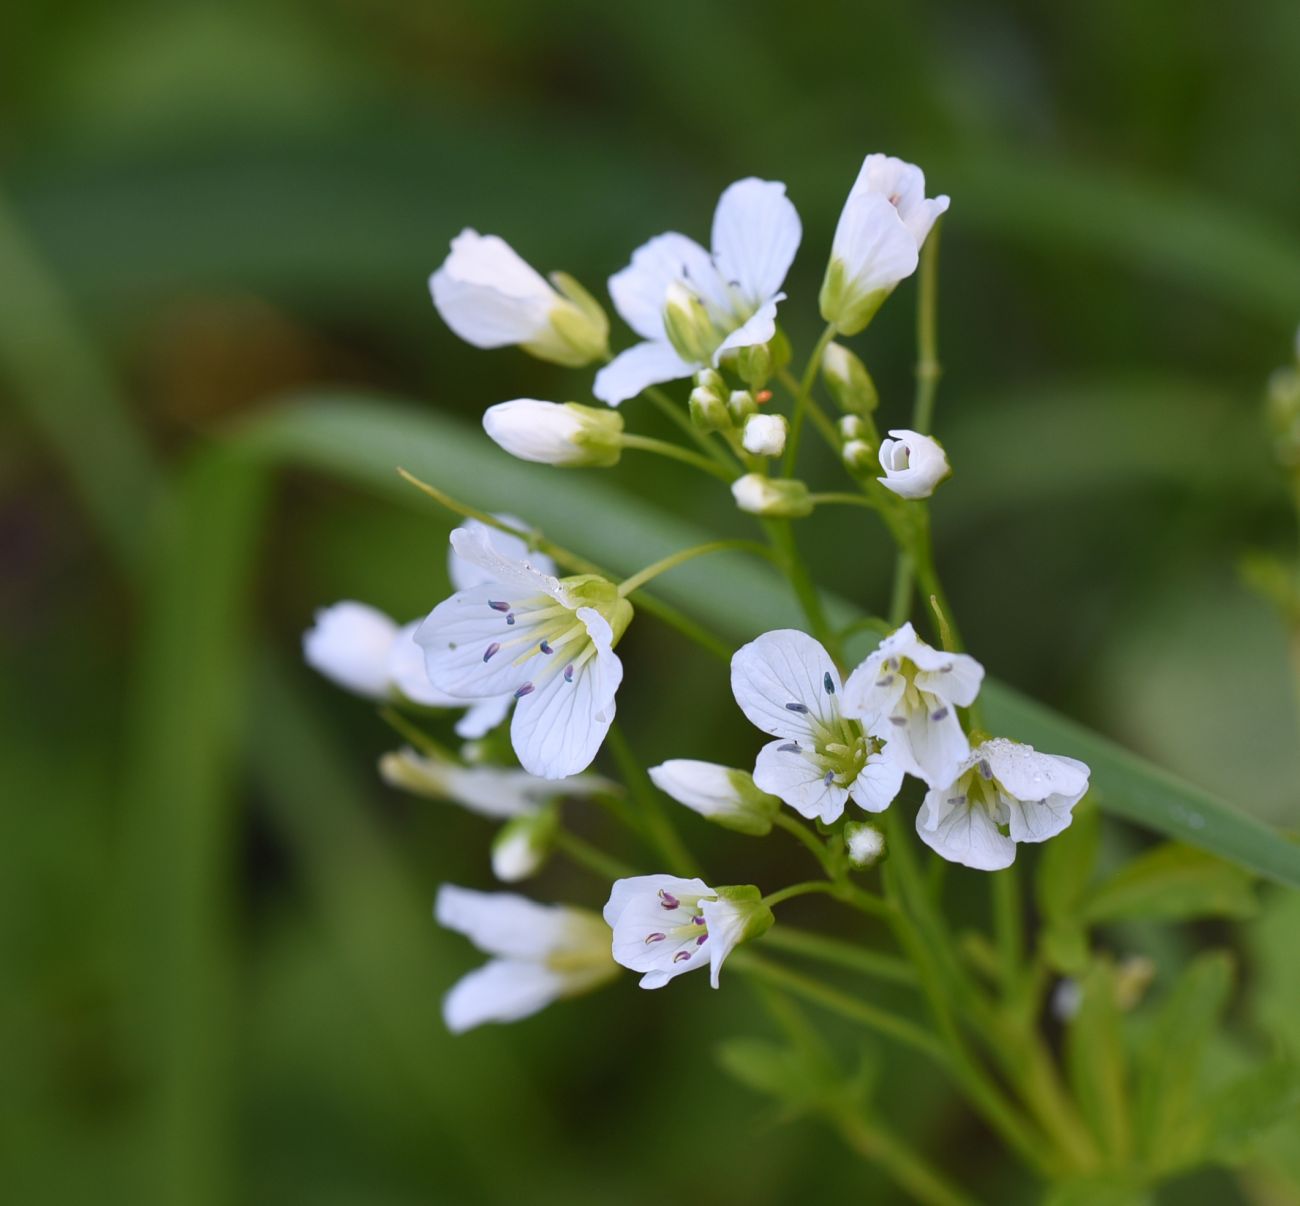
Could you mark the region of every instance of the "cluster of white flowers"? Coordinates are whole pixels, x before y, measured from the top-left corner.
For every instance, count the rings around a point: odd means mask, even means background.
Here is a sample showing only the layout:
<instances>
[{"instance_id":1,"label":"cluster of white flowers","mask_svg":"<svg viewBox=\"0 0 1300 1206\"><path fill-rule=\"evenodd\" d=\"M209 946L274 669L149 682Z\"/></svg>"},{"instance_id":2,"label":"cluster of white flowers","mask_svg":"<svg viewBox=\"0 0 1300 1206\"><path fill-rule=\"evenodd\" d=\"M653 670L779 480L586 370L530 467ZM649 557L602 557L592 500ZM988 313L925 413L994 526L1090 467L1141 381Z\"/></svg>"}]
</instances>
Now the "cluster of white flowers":
<instances>
[{"instance_id":1,"label":"cluster of white flowers","mask_svg":"<svg viewBox=\"0 0 1300 1206\"><path fill-rule=\"evenodd\" d=\"M692 377L688 414L702 440L721 435L738 467L730 488L740 510L772 518L807 517L823 499L794 478L768 476L768 465L795 439L815 361L796 401L795 419L761 410L788 351L775 322L785 279L801 242L801 222L783 184L749 177L726 188L714 212L710 249L675 231L650 239L608 283L615 309L642 341L610 357L608 322L599 304L570 276L542 277L499 238L464 230L429 283L435 306L454 332L478 347L518 346L543 359L576 368L600 363L591 392L605 407L520 398L489 407L482 422L489 437L519 459L564 467L616 465L624 448L663 443L627 435L617 406L654 386ZM492 524L473 519L451 533L450 594L420 622L400 626L372 607L347 601L321 612L303 644L308 663L354 693L399 705L467 709L455 728L464 739L482 738L507 720L516 766L476 762L470 746L458 758L431 744L387 753L379 764L385 782L427 797L450 800L503 824L491 851L496 877L512 883L536 872L559 837L561 798L618 794L619 787L587 772L614 721L623 665L615 649L632 618L633 579L619 586L592 572L560 578L557 563L533 547L523 521L502 515ZM983 871L1008 867L1019 842L1040 842L1063 830L1088 786L1088 767L1008 740L968 736L967 723L985 672L974 657L929 646L904 622L846 677L821 642L793 628L764 633L738 650L731 661L731 691L747 719L773 739L760 750L752 771L689 759L669 759L648 772L658 790L714 823L754 837L770 832L783 804L825 827L841 822L849 799L870 815L889 809L910 774L927 786L915 823L921 839L942 857ZM438 895L436 917L494 957L454 987L444 1006L452 1030L524 1017L553 1000L593 988L622 966L641 973L641 986L656 989L687 970L708 966L714 988L729 952L773 924L769 901L752 885L710 887L701 878L632 875L614 881L603 914L445 885ZM822 378L842 410L837 451L873 506L898 517L950 475L944 448L929 434L900 427L881 440L870 417L877 403L875 386L860 359L831 337L860 333L898 284L917 270L920 252L949 198L927 199L921 169L878 153L867 156L840 215L820 293ZM867 868L885 855L883 834L870 822L846 821L839 830L850 866Z\"/></svg>"}]
</instances>

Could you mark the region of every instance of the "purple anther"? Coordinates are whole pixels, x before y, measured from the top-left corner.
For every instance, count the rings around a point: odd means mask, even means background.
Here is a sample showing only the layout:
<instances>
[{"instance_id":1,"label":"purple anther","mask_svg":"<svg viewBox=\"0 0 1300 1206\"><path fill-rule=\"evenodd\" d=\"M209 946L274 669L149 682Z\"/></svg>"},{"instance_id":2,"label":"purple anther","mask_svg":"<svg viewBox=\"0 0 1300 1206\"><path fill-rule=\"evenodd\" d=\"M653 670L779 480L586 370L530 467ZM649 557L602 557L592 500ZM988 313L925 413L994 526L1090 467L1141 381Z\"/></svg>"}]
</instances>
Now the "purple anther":
<instances>
[{"instance_id":1,"label":"purple anther","mask_svg":"<svg viewBox=\"0 0 1300 1206\"><path fill-rule=\"evenodd\" d=\"M540 643L539 647L541 652L548 655L553 653L554 651L547 640L543 639Z\"/></svg>"},{"instance_id":2,"label":"purple anther","mask_svg":"<svg viewBox=\"0 0 1300 1206\"><path fill-rule=\"evenodd\" d=\"M823 779L824 786L829 786L833 783L834 777L834 770L828 770Z\"/></svg>"},{"instance_id":3,"label":"purple anther","mask_svg":"<svg viewBox=\"0 0 1300 1206\"><path fill-rule=\"evenodd\" d=\"M514 698L519 699L531 693L535 690L534 684L530 682L526 682L514 691Z\"/></svg>"},{"instance_id":4,"label":"purple anther","mask_svg":"<svg viewBox=\"0 0 1300 1206\"><path fill-rule=\"evenodd\" d=\"M835 694L834 682L829 671L824 674L823 685L825 692L830 695Z\"/></svg>"},{"instance_id":5,"label":"purple anther","mask_svg":"<svg viewBox=\"0 0 1300 1206\"><path fill-rule=\"evenodd\" d=\"M790 702L785 705L786 709L792 712L800 714L807 714L809 710L808 706L799 702Z\"/></svg>"},{"instance_id":6,"label":"purple anther","mask_svg":"<svg viewBox=\"0 0 1300 1206\"><path fill-rule=\"evenodd\" d=\"M673 963L678 963L688 960L691 956L692 952L688 950L679 950L673 957Z\"/></svg>"},{"instance_id":7,"label":"purple anther","mask_svg":"<svg viewBox=\"0 0 1300 1206\"><path fill-rule=\"evenodd\" d=\"M572 683L574 675L574 668L571 663L566 666L563 674L564 680L568 683Z\"/></svg>"},{"instance_id":8,"label":"purple anther","mask_svg":"<svg viewBox=\"0 0 1300 1206\"><path fill-rule=\"evenodd\" d=\"M797 741L792 741L778 747L779 752L790 752L797 753L801 752L801 747Z\"/></svg>"},{"instance_id":9,"label":"purple anther","mask_svg":"<svg viewBox=\"0 0 1300 1206\"><path fill-rule=\"evenodd\" d=\"M662 907L668 910L674 910L680 906L680 901L674 896L661 888L658 892Z\"/></svg>"},{"instance_id":10,"label":"purple anther","mask_svg":"<svg viewBox=\"0 0 1300 1206\"><path fill-rule=\"evenodd\" d=\"M500 601L490 601L488 603L489 607L499 612L509 612L511 607L510 602Z\"/></svg>"},{"instance_id":11,"label":"purple anther","mask_svg":"<svg viewBox=\"0 0 1300 1206\"><path fill-rule=\"evenodd\" d=\"M938 722L944 720L949 714L949 710L946 706L942 706L931 713L931 721Z\"/></svg>"},{"instance_id":12,"label":"purple anther","mask_svg":"<svg viewBox=\"0 0 1300 1206\"><path fill-rule=\"evenodd\" d=\"M656 943L666 939L666 934L661 932L656 932L647 935L644 941L647 944Z\"/></svg>"},{"instance_id":13,"label":"purple anther","mask_svg":"<svg viewBox=\"0 0 1300 1206\"><path fill-rule=\"evenodd\" d=\"M508 613L506 616L506 622L508 626L512 626L516 623L516 618L513 613Z\"/></svg>"},{"instance_id":14,"label":"purple anther","mask_svg":"<svg viewBox=\"0 0 1300 1206\"><path fill-rule=\"evenodd\" d=\"M488 645L483 655L483 662L487 663L500 649L500 644L495 642Z\"/></svg>"}]
</instances>

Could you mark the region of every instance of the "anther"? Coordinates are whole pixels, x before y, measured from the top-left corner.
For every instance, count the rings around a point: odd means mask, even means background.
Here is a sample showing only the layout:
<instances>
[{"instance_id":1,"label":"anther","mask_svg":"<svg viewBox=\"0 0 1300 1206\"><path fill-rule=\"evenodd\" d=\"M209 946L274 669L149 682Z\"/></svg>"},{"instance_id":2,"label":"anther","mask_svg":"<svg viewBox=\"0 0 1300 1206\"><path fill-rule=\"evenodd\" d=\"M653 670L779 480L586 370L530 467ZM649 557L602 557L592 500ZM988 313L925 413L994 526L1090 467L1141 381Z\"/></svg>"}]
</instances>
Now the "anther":
<instances>
[{"instance_id":1,"label":"anther","mask_svg":"<svg viewBox=\"0 0 1300 1206\"><path fill-rule=\"evenodd\" d=\"M666 939L666 934L661 932L656 932L647 935L644 941L647 944L656 943Z\"/></svg>"},{"instance_id":2,"label":"anther","mask_svg":"<svg viewBox=\"0 0 1300 1206\"><path fill-rule=\"evenodd\" d=\"M965 805L967 801L967 797L965 794L961 794L954 797L949 798L947 802L952 805L961 806Z\"/></svg>"},{"instance_id":3,"label":"anther","mask_svg":"<svg viewBox=\"0 0 1300 1206\"><path fill-rule=\"evenodd\" d=\"M892 671L898 671L900 667L899 659L892 657L885 661L885 667Z\"/></svg>"},{"instance_id":4,"label":"anther","mask_svg":"<svg viewBox=\"0 0 1300 1206\"><path fill-rule=\"evenodd\" d=\"M534 684L530 682L526 682L514 691L514 698L519 699L531 693L535 690Z\"/></svg>"},{"instance_id":5,"label":"anther","mask_svg":"<svg viewBox=\"0 0 1300 1206\"><path fill-rule=\"evenodd\" d=\"M824 786L829 786L833 783L834 777L834 770L828 770L823 779Z\"/></svg>"},{"instance_id":6,"label":"anther","mask_svg":"<svg viewBox=\"0 0 1300 1206\"><path fill-rule=\"evenodd\" d=\"M500 649L500 643L494 642L488 645L483 655L483 662L485 663L491 659Z\"/></svg>"},{"instance_id":7,"label":"anther","mask_svg":"<svg viewBox=\"0 0 1300 1206\"><path fill-rule=\"evenodd\" d=\"M692 916L691 923L698 926L702 926L706 924L705 920L702 914L696 914Z\"/></svg>"},{"instance_id":8,"label":"anther","mask_svg":"<svg viewBox=\"0 0 1300 1206\"><path fill-rule=\"evenodd\" d=\"M931 721L938 722L944 720L949 715L949 710L946 706L942 706L931 713Z\"/></svg>"},{"instance_id":9,"label":"anther","mask_svg":"<svg viewBox=\"0 0 1300 1206\"><path fill-rule=\"evenodd\" d=\"M904 727L907 722L906 718L901 716L890 716L890 723L898 727Z\"/></svg>"},{"instance_id":10,"label":"anther","mask_svg":"<svg viewBox=\"0 0 1300 1206\"><path fill-rule=\"evenodd\" d=\"M981 776L986 780L992 780L993 776L990 765L987 760L981 759L978 764L978 769Z\"/></svg>"},{"instance_id":11,"label":"anther","mask_svg":"<svg viewBox=\"0 0 1300 1206\"><path fill-rule=\"evenodd\" d=\"M515 617L513 613L508 613L506 616L506 621L507 625L512 626L515 624Z\"/></svg>"},{"instance_id":12,"label":"anther","mask_svg":"<svg viewBox=\"0 0 1300 1206\"><path fill-rule=\"evenodd\" d=\"M691 957L692 952L688 950L679 950L673 957L673 963L678 963L687 960Z\"/></svg>"},{"instance_id":13,"label":"anther","mask_svg":"<svg viewBox=\"0 0 1300 1206\"><path fill-rule=\"evenodd\" d=\"M700 946L707 941L708 937L707 933L698 936L696 940L696 947Z\"/></svg>"},{"instance_id":14,"label":"anther","mask_svg":"<svg viewBox=\"0 0 1300 1206\"><path fill-rule=\"evenodd\" d=\"M500 601L488 601L488 607L499 612L509 612L511 607L510 602Z\"/></svg>"},{"instance_id":15,"label":"anther","mask_svg":"<svg viewBox=\"0 0 1300 1206\"><path fill-rule=\"evenodd\" d=\"M574 668L571 663L566 666L563 674L564 680L568 683L572 683L574 674Z\"/></svg>"},{"instance_id":16,"label":"anther","mask_svg":"<svg viewBox=\"0 0 1300 1206\"><path fill-rule=\"evenodd\" d=\"M823 680L823 685L825 692L829 695L833 695L835 692L834 684L830 672L825 672Z\"/></svg>"},{"instance_id":17,"label":"anther","mask_svg":"<svg viewBox=\"0 0 1300 1206\"><path fill-rule=\"evenodd\" d=\"M893 684L895 677L892 673L877 680L876 686L881 687L887 687Z\"/></svg>"},{"instance_id":18,"label":"anther","mask_svg":"<svg viewBox=\"0 0 1300 1206\"><path fill-rule=\"evenodd\" d=\"M786 709L792 712L800 714L806 714L810 711L806 704L797 702L790 702L785 705Z\"/></svg>"},{"instance_id":19,"label":"anther","mask_svg":"<svg viewBox=\"0 0 1300 1206\"><path fill-rule=\"evenodd\" d=\"M553 649L547 640L542 639L539 646L541 652L548 655L553 653Z\"/></svg>"},{"instance_id":20,"label":"anther","mask_svg":"<svg viewBox=\"0 0 1300 1206\"><path fill-rule=\"evenodd\" d=\"M659 889L658 894L663 908L670 910L678 908L681 902L674 896L663 889Z\"/></svg>"},{"instance_id":21,"label":"anther","mask_svg":"<svg viewBox=\"0 0 1300 1206\"><path fill-rule=\"evenodd\" d=\"M797 741L792 741L782 745L778 748L778 752L790 752L797 753L801 752L801 747Z\"/></svg>"}]
</instances>

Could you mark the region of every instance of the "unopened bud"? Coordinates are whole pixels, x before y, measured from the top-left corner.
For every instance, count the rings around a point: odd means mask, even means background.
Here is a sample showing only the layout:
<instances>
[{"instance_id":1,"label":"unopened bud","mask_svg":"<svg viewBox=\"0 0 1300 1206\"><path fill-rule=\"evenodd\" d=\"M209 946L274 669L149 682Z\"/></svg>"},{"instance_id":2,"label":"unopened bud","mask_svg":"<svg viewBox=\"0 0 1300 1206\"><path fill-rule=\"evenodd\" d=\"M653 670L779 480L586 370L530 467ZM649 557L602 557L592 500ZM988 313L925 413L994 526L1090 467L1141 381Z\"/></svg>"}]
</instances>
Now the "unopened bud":
<instances>
[{"instance_id":1,"label":"unopened bud","mask_svg":"<svg viewBox=\"0 0 1300 1206\"><path fill-rule=\"evenodd\" d=\"M865 439L869 432L869 428L862 418L856 415L851 414L841 417L838 423L838 430L843 440L848 441Z\"/></svg>"},{"instance_id":2,"label":"unopened bud","mask_svg":"<svg viewBox=\"0 0 1300 1206\"><path fill-rule=\"evenodd\" d=\"M769 457L780 456L785 448L788 426L786 418L779 414L751 414L744 424L742 441L745 449L753 455Z\"/></svg>"},{"instance_id":3,"label":"unopened bud","mask_svg":"<svg viewBox=\"0 0 1300 1206\"><path fill-rule=\"evenodd\" d=\"M717 824L745 834L763 836L772 829L772 820L780 806L780 800L756 788L751 774L744 771L707 762L685 759L674 759L649 769L649 776L658 788L673 799Z\"/></svg>"},{"instance_id":4,"label":"unopened bud","mask_svg":"<svg viewBox=\"0 0 1300 1206\"><path fill-rule=\"evenodd\" d=\"M689 364L706 364L710 362L720 341L719 333L702 302L694 293L679 282L674 282L668 289L664 314L665 331L673 347L681 358Z\"/></svg>"},{"instance_id":5,"label":"unopened bud","mask_svg":"<svg viewBox=\"0 0 1300 1206\"><path fill-rule=\"evenodd\" d=\"M842 457L846 465L853 471L863 471L874 470L878 464L876 454L870 444L860 439L855 439L847 442L842 448Z\"/></svg>"},{"instance_id":6,"label":"unopened bud","mask_svg":"<svg viewBox=\"0 0 1300 1206\"><path fill-rule=\"evenodd\" d=\"M770 517L801 518L811 514L814 506L805 483L794 479L772 479L761 473L749 473L732 483L733 496L739 508L746 512Z\"/></svg>"},{"instance_id":7,"label":"unopened bud","mask_svg":"<svg viewBox=\"0 0 1300 1206\"><path fill-rule=\"evenodd\" d=\"M517 399L490 407L484 414L483 425L486 432L504 450L522 460L560 466L613 466L620 458L623 421L617 411L589 407L574 403L560 404L532 399Z\"/></svg>"},{"instance_id":8,"label":"unopened bud","mask_svg":"<svg viewBox=\"0 0 1300 1206\"><path fill-rule=\"evenodd\" d=\"M882 831L869 823L850 821L844 825L843 834L848 857L853 866L861 869L872 866L886 855L886 840Z\"/></svg>"},{"instance_id":9,"label":"unopened bud","mask_svg":"<svg viewBox=\"0 0 1300 1206\"><path fill-rule=\"evenodd\" d=\"M824 350L821 362L821 369L824 381L839 407L846 412L868 415L878 406L878 394L873 381L862 360L845 346L831 341Z\"/></svg>"},{"instance_id":10,"label":"unopened bud","mask_svg":"<svg viewBox=\"0 0 1300 1206\"><path fill-rule=\"evenodd\" d=\"M773 373L773 356L767 344L761 344L739 349L736 354L736 370L741 378L754 390L761 390Z\"/></svg>"},{"instance_id":11,"label":"unopened bud","mask_svg":"<svg viewBox=\"0 0 1300 1206\"><path fill-rule=\"evenodd\" d=\"M757 404L754 395L746 390L737 390L731 392L728 399L728 409L733 422L739 427L743 426L748 417L756 412Z\"/></svg>"},{"instance_id":12,"label":"unopened bud","mask_svg":"<svg viewBox=\"0 0 1300 1206\"><path fill-rule=\"evenodd\" d=\"M534 875L542 866L551 852L559 822L558 814L554 807L546 807L534 812L515 817L501 828L492 843L491 860L494 873L503 882L514 883Z\"/></svg>"}]
</instances>

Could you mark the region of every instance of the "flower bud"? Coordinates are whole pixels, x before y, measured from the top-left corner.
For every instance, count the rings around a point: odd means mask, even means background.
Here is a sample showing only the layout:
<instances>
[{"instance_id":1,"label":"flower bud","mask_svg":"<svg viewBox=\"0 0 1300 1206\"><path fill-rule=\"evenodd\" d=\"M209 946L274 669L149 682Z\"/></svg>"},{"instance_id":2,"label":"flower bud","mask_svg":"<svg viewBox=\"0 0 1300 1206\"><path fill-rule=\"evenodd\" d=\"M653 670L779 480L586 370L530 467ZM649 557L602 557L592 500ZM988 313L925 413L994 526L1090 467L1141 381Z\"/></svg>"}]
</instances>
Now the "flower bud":
<instances>
[{"instance_id":1,"label":"flower bud","mask_svg":"<svg viewBox=\"0 0 1300 1206\"><path fill-rule=\"evenodd\" d=\"M757 404L753 394L747 390L737 390L731 392L728 399L728 410L732 420L738 427L743 427L747 419L758 411Z\"/></svg>"},{"instance_id":2,"label":"flower bud","mask_svg":"<svg viewBox=\"0 0 1300 1206\"><path fill-rule=\"evenodd\" d=\"M867 868L879 861L886 853L886 842L884 834L876 826L863 822L848 821L844 826L843 834L849 861L856 868Z\"/></svg>"},{"instance_id":3,"label":"flower bud","mask_svg":"<svg viewBox=\"0 0 1300 1206\"><path fill-rule=\"evenodd\" d=\"M765 386L773 371L773 355L766 343L740 348L736 353L736 370L740 377L755 391L760 390Z\"/></svg>"},{"instance_id":4,"label":"flower bud","mask_svg":"<svg viewBox=\"0 0 1300 1206\"><path fill-rule=\"evenodd\" d=\"M689 407L692 420L696 427L706 432L727 431L732 427L732 421L728 407L730 395L723 376L714 369L704 369L695 376L696 385L690 396Z\"/></svg>"},{"instance_id":5,"label":"flower bud","mask_svg":"<svg viewBox=\"0 0 1300 1206\"><path fill-rule=\"evenodd\" d=\"M813 507L806 484L796 479L772 479L761 473L749 473L732 483L732 493L738 507L745 512L771 517L802 518L812 513Z\"/></svg>"},{"instance_id":6,"label":"flower bud","mask_svg":"<svg viewBox=\"0 0 1300 1206\"><path fill-rule=\"evenodd\" d=\"M841 417L837 426L841 437L844 441L861 440L866 438L869 433L868 424L857 415L849 414Z\"/></svg>"},{"instance_id":7,"label":"flower bud","mask_svg":"<svg viewBox=\"0 0 1300 1206\"><path fill-rule=\"evenodd\" d=\"M867 415L876 409L879 399L874 382L861 359L849 349L838 343L830 342L824 350L821 362L821 370L824 382L840 408L846 412Z\"/></svg>"},{"instance_id":8,"label":"flower bud","mask_svg":"<svg viewBox=\"0 0 1300 1206\"><path fill-rule=\"evenodd\" d=\"M878 465L876 454L869 443L860 439L850 440L843 446L841 455L847 467L852 471L861 472L875 469Z\"/></svg>"},{"instance_id":9,"label":"flower bud","mask_svg":"<svg viewBox=\"0 0 1300 1206\"><path fill-rule=\"evenodd\" d=\"M882 441L878 459L885 476L876 479L900 497L915 500L929 497L940 482L950 475L951 469L941 445L931 437L906 429L896 429L889 432L892 438Z\"/></svg>"},{"instance_id":10,"label":"flower bud","mask_svg":"<svg viewBox=\"0 0 1300 1206\"><path fill-rule=\"evenodd\" d=\"M706 364L712 361L714 353L721 341L721 336L703 304L694 293L679 282L675 282L668 287L664 315L665 332L675 351L688 364Z\"/></svg>"},{"instance_id":11,"label":"flower bud","mask_svg":"<svg viewBox=\"0 0 1300 1206\"><path fill-rule=\"evenodd\" d=\"M490 407L484 414L483 425L488 435L507 452L522 460L559 466L613 466L620 458L623 420L617 411L589 407L574 403L559 404L531 399L517 399Z\"/></svg>"},{"instance_id":12,"label":"flower bud","mask_svg":"<svg viewBox=\"0 0 1300 1206\"><path fill-rule=\"evenodd\" d=\"M673 799L719 825L748 835L763 836L769 832L781 801L757 788L747 772L707 762L684 759L675 759L651 768L648 773L655 785Z\"/></svg>"},{"instance_id":13,"label":"flower bud","mask_svg":"<svg viewBox=\"0 0 1300 1206\"><path fill-rule=\"evenodd\" d=\"M377 699L386 697L390 688L389 670L391 651L399 630L395 622L377 609L357 602L345 601L317 611L314 625L303 637L304 658L310 666L339 685L359 695Z\"/></svg>"},{"instance_id":14,"label":"flower bud","mask_svg":"<svg viewBox=\"0 0 1300 1206\"><path fill-rule=\"evenodd\" d=\"M748 452L758 456L773 457L781 455L785 446L788 428L787 419L781 414L753 414L746 420L743 431L743 445Z\"/></svg>"},{"instance_id":15,"label":"flower bud","mask_svg":"<svg viewBox=\"0 0 1300 1206\"><path fill-rule=\"evenodd\" d=\"M494 874L503 882L512 883L531 877L541 868L552 850L559 820L557 811L551 806L536 812L518 816L509 821L498 832L491 846L491 860Z\"/></svg>"}]
</instances>

